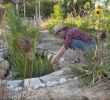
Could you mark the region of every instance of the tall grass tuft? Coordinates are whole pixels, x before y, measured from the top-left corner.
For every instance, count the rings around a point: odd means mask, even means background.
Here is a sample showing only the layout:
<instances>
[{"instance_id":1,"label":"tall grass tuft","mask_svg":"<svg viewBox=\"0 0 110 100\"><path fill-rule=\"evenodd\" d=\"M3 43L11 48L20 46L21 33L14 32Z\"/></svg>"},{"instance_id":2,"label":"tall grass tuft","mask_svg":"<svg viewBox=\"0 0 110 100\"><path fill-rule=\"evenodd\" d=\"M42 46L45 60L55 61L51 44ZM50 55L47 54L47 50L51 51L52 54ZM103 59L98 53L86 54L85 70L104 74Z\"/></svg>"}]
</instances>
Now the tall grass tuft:
<instances>
[{"instance_id":1,"label":"tall grass tuft","mask_svg":"<svg viewBox=\"0 0 110 100\"><path fill-rule=\"evenodd\" d=\"M8 42L10 49L9 54L8 52L7 58L11 64L12 70L14 70L16 74L13 77L13 79L22 79L27 78L40 76L44 75L53 71L52 64L51 66L49 59L48 61L46 54L45 57L41 57L41 56L36 57L35 55L37 52L36 47L37 49L36 40L36 36L40 36L38 35L42 33L40 33L38 29L37 31L36 28L31 24L26 25L22 24L22 22L20 18L16 12L13 6L11 5L10 4L7 8L7 23L9 27L10 31L10 33L8 35Z\"/></svg>"},{"instance_id":2,"label":"tall grass tuft","mask_svg":"<svg viewBox=\"0 0 110 100\"><path fill-rule=\"evenodd\" d=\"M88 50L84 52L85 54L86 65L87 64L86 66L74 67L72 67L73 71L73 73L77 76L81 78L83 84L86 85L92 85L98 82L100 82L106 79L110 76L110 56L108 55L110 50L102 44L103 45L99 45L97 50L93 48L93 49Z\"/></svg>"}]
</instances>

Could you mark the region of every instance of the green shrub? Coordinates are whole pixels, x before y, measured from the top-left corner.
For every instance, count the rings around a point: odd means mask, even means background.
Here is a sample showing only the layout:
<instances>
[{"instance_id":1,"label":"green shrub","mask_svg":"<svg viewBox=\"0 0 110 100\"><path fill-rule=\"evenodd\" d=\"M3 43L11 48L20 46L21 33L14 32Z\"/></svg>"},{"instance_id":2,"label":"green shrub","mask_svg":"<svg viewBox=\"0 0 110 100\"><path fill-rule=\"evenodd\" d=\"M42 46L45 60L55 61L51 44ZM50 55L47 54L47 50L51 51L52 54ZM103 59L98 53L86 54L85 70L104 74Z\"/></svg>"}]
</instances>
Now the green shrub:
<instances>
[{"instance_id":1,"label":"green shrub","mask_svg":"<svg viewBox=\"0 0 110 100\"><path fill-rule=\"evenodd\" d=\"M44 18L48 18L52 15L50 14L53 13L54 7L54 5L57 3L51 0L40 0L41 3L39 4L41 4L40 7L41 16Z\"/></svg>"},{"instance_id":2,"label":"green shrub","mask_svg":"<svg viewBox=\"0 0 110 100\"><path fill-rule=\"evenodd\" d=\"M95 50L96 52L95 48L87 50L86 52L85 50L85 56L86 64L87 64L86 66L82 66L78 67L78 66L75 67L69 66L72 67L73 71L73 75L74 74L79 77L84 85L92 85L98 82L100 82L109 77L110 75L110 56L108 55L109 51L109 49L108 49L102 45L99 45L98 47L97 56L95 56Z\"/></svg>"},{"instance_id":3,"label":"green shrub","mask_svg":"<svg viewBox=\"0 0 110 100\"><path fill-rule=\"evenodd\" d=\"M25 9L26 15L26 17L33 18L35 14L35 1L33 0L29 1L25 1ZM20 1L22 2L19 2L19 14L22 18L24 15L24 6L23 2L24 2L23 0Z\"/></svg>"},{"instance_id":4,"label":"green shrub","mask_svg":"<svg viewBox=\"0 0 110 100\"><path fill-rule=\"evenodd\" d=\"M76 27L75 22L74 24L75 19L72 18L71 15L68 15L66 19L64 21L65 26L72 27Z\"/></svg>"},{"instance_id":5,"label":"green shrub","mask_svg":"<svg viewBox=\"0 0 110 100\"><path fill-rule=\"evenodd\" d=\"M44 19L47 18L51 16L51 13L53 13L53 6L57 3L55 1L47 0L39 0L38 3L38 8L40 12L39 12L43 19L44 17ZM33 18L35 14L35 0L31 0L30 2L29 0L24 2L26 2L26 17L30 17ZM20 16L24 17L23 16L23 12L24 14L23 9L24 9L23 6L23 1L19 3L19 10ZM40 1L40 5L39 3Z\"/></svg>"},{"instance_id":6,"label":"green shrub","mask_svg":"<svg viewBox=\"0 0 110 100\"><path fill-rule=\"evenodd\" d=\"M46 24L47 22L47 28L48 28L50 33L51 33L55 32L53 31L53 27L59 23L62 23L62 20L51 18L48 19L50 20L47 20Z\"/></svg>"},{"instance_id":7,"label":"green shrub","mask_svg":"<svg viewBox=\"0 0 110 100\"><path fill-rule=\"evenodd\" d=\"M58 4L54 5L54 11L52 15L53 18L57 20L63 20L63 15L62 8L60 3L56 3Z\"/></svg>"},{"instance_id":8,"label":"green shrub","mask_svg":"<svg viewBox=\"0 0 110 100\"><path fill-rule=\"evenodd\" d=\"M83 11L84 10L84 6L86 4L89 11L89 8L92 8L93 5L93 2L91 0L64 0L64 3L62 4L63 12L64 13L64 18L66 18L68 14L68 13L71 13L73 11L73 7L76 10L77 15L79 15L82 16L84 14L84 11ZM88 6L88 3L87 2L89 2L91 4ZM89 7L90 6L90 7Z\"/></svg>"},{"instance_id":9,"label":"green shrub","mask_svg":"<svg viewBox=\"0 0 110 100\"><path fill-rule=\"evenodd\" d=\"M10 32L8 36L8 42L10 49L9 54L7 56L8 59L11 64L12 68L16 73L16 75L12 77L15 79L22 79L27 78L40 76L51 72L53 71L52 65L51 65L49 60L48 60L46 55L42 58L40 55L36 57L35 55L38 51L36 49L36 36L38 37L40 33L38 29L37 31L33 26L32 24L24 25L20 20L19 16L16 13L15 15L15 11L12 5L9 5L7 8L7 23L10 28Z\"/></svg>"}]
</instances>

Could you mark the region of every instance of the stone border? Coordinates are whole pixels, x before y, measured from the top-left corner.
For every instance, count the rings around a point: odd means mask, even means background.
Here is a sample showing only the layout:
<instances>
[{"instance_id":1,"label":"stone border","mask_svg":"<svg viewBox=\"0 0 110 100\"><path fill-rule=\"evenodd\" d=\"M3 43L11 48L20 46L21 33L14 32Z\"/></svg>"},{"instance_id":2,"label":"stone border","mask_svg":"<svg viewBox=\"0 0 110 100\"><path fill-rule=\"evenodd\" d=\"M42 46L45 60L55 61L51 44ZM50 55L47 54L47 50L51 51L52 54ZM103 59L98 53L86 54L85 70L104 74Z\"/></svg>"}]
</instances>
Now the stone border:
<instances>
[{"instance_id":1,"label":"stone border","mask_svg":"<svg viewBox=\"0 0 110 100\"><path fill-rule=\"evenodd\" d=\"M31 90L39 88L51 87L52 86L65 83L66 82L72 80L71 75L71 69L69 68L64 68L60 70L59 70L47 75L40 77L32 78L21 80L15 80L11 81L3 80L2 83L6 83L7 87L8 90L11 91L16 91L27 90Z\"/></svg>"},{"instance_id":2,"label":"stone border","mask_svg":"<svg viewBox=\"0 0 110 100\"><path fill-rule=\"evenodd\" d=\"M59 70L44 76L40 77L32 78L21 80L15 80L9 81L11 80L7 81L9 80L2 80L2 83L0 83L1 84L5 83L8 90L11 91L17 91L26 90L30 90L39 88L43 88L52 86L60 84L62 84L68 81L73 80L73 78L71 78L72 73L70 68L68 67L64 68L62 66L60 70ZM7 47L9 46L5 45L4 49L6 50L5 53L9 52L8 51ZM1 53L0 55L3 60L3 54ZM60 62L63 62L64 61L63 57ZM48 55L49 56L52 54ZM76 78L75 79L76 81Z\"/></svg>"}]
</instances>

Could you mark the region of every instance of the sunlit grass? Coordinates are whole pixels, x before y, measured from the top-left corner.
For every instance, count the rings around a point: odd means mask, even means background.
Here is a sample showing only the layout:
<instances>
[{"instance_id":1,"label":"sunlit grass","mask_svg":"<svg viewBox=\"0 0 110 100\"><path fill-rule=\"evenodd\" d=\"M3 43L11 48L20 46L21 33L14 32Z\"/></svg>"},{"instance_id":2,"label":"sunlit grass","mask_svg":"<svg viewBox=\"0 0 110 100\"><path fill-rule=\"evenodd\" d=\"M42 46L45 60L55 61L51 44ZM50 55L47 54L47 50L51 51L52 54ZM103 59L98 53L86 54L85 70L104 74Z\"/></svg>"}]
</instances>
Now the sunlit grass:
<instances>
[{"instance_id":1,"label":"sunlit grass","mask_svg":"<svg viewBox=\"0 0 110 100\"><path fill-rule=\"evenodd\" d=\"M13 6L9 6L7 12L7 23L10 28L10 34L8 36L8 42L10 49L9 54L8 52L7 58L11 64L12 70L14 70L16 74L13 77L13 79L22 79L26 78L35 77L41 76L49 73L53 71L53 70L52 66L50 62L47 58L47 55L43 57L42 58L39 54L38 58L35 54L37 53L36 47L37 49L36 39L41 37L39 37L41 33L32 26L34 25L30 24L26 25L22 24L22 23L19 17L15 12L15 8L14 10ZM30 41L32 40L33 42ZM30 55L31 54L33 55Z\"/></svg>"}]
</instances>

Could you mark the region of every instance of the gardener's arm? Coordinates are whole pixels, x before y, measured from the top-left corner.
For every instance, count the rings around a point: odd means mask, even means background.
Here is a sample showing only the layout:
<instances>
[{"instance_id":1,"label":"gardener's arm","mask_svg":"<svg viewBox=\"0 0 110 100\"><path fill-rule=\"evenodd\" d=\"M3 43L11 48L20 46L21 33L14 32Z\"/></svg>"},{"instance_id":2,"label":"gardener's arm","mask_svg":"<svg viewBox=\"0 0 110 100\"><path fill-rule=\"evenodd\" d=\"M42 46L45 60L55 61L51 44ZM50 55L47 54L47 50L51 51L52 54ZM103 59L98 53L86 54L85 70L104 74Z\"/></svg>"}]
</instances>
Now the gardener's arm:
<instances>
[{"instance_id":1,"label":"gardener's arm","mask_svg":"<svg viewBox=\"0 0 110 100\"><path fill-rule=\"evenodd\" d=\"M60 59L63 55L67 49L66 49L64 45L63 45L57 53L52 59L51 63L54 64L58 64Z\"/></svg>"}]
</instances>

